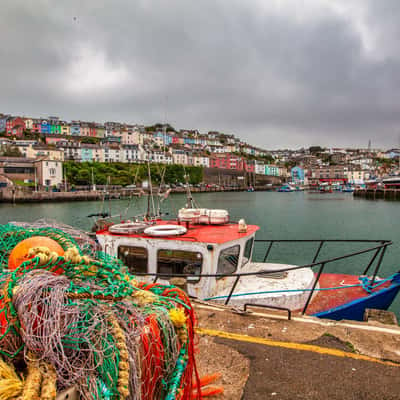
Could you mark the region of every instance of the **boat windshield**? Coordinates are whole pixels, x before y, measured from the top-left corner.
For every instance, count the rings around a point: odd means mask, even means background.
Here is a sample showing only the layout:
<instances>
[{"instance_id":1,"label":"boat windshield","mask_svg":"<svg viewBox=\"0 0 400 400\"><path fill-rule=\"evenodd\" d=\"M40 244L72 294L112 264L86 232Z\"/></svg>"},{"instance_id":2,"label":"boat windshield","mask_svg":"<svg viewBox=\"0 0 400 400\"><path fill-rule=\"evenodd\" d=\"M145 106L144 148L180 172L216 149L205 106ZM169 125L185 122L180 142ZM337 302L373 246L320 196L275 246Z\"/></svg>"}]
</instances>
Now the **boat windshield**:
<instances>
[{"instance_id":1,"label":"boat windshield","mask_svg":"<svg viewBox=\"0 0 400 400\"><path fill-rule=\"evenodd\" d=\"M145 273L149 271L147 271L148 261L148 253L146 248L133 246L124 246L122 245L118 247L118 257L128 268L130 273L134 274L138 272Z\"/></svg>"},{"instance_id":2,"label":"boat windshield","mask_svg":"<svg viewBox=\"0 0 400 400\"><path fill-rule=\"evenodd\" d=\"M249 239L248 239L245 245L245 247L242 262L242 267L248 263L250 261L251 257L254 240L254 237L253 237Z\"/></svg>"},{"instance_id":3,"label":"boat windshield","mask_svg":"<svg viewBox=\"0 0 400 400\"><path fill-rule=\"evenodd\" d=\"M221 251L218 259L217 274L230 274L234 273L237 269L239 261L240 245L235 245Z\"/></svg>"},{"instance_id":4,"label":"boat windshield","mask_svg":"<svg viewBox=\"0 0 400 400\"><path fill-rule=\"evenodd\" d=\"M202 254L198 252L179 250L159 249L157 255L157 272L159 273L166 274L164 278L165 278L173 274L189 274L194 275L187 278L188 283L197 283L201 279L195 276L201 274L203 258Z\"/></svg>"}]
</instances>

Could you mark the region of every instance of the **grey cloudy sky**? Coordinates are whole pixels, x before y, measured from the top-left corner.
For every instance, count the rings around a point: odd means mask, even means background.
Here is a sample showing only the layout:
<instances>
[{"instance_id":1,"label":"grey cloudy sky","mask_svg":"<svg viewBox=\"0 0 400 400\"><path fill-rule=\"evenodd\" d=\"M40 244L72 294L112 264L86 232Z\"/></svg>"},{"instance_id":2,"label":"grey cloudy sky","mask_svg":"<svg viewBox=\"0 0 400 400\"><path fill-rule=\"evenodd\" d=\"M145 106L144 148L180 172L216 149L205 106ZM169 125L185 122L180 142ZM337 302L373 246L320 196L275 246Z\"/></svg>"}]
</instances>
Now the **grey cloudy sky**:
<instances>
[{"instance_id":1,"label":"grey cloudy sky","mask_svg":"<svg viewBox=\"0 0 400 400\"><path fill-rule=\"evenodd\" d=\"M108 0L1 0L0 8L0 112L38 116L57 115L64 119L135 122L149 124L167 119L176 128L196 128L203 132L212 129L234 134L251 143L265 148L299 147L319 144L329 146L367 146L368 140L375 146L389 147L398 145L400 129L400 2L396 0L284 0L209 0Z\"/></svg>"}]
</instances>

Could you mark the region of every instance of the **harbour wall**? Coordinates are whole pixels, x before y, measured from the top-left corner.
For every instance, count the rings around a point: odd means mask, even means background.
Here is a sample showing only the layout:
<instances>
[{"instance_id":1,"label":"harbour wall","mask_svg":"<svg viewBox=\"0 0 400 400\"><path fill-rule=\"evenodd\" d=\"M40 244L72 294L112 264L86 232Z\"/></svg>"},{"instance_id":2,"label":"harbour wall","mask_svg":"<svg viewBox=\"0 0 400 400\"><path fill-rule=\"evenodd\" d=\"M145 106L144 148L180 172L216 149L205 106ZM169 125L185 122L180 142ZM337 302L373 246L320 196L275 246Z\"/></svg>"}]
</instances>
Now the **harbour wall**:
<instances>
[{"instance_id":1,"label":"harbour wall","mask_svg":"<svg viewBox=\"0 0 400 400\"><path fill-rule=\"evenodd\" d=\"M57 202L64 201L68 202L73 201L95 201L107 199L118 199L129 198L133 196L147 195L147 190L140 189L126 190L123 189L107 191L95 191L85 190L69 192L36 191L28 190L24 188L16 187L0 189L0 203L14 203ZM191 192L195 193L212 192L229 192L244 191L245 189L241 187L223 187L213 186L211 187L191 188ZM275 187L268 187L264 186L254 186L254 190L257 191L274 190ZM185 193L185 188L175 188L170 191L173 193ZM153 193L157 193L158 188L153 186Z\"/></svg>"},{"instance_id":2,"label":"harbour wall","mask_svg":"<svg viewBox=\"0 0 400 400\"><path fill-rule=\"evenodd\" d=\"M246 188L249 186L255 186L260 187L268 185L274 185L279 186L282 182L282 178L275 176L263 175L259 174L251 173L244 171L230 169L212 168L203 168L203 182L207 184L214 184L226 187L233 187L237 186L242 188Z\"/></svg>"},{"instance_id":3,"label":"harbour wall","mask_svg":"<svg viewBox=\"0 0 400 400\"><path fill-rule=\"evenodd\" d=\"M400 189L358 189L353 192L354 197L364 198L367 199L374 200L378 199L391 200L400 200Z\"/></svg>"}]
</instances>

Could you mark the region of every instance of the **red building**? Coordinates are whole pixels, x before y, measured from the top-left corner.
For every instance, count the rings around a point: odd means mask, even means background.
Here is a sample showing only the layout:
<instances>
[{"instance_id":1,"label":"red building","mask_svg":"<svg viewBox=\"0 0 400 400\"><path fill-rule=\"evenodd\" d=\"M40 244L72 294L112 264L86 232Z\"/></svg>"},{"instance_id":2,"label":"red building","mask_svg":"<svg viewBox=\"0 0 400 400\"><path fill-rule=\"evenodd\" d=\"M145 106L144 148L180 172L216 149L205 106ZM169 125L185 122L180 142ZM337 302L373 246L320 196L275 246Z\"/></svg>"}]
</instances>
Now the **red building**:
<instances>
[{"instance_id":1,"label":"red building","mask_svg":"<svg viewBox=\"0 0 400 400\"><path fill-rule=\"evenodd\" d=\"M96 125L93 121L93 123L89 123L88 126L89 130L88 131L88 136L92 137L96 137L97 135L96 129Z\"/></svg>"},{"instance_id":2,"label":"red building","mask_svg":"<svg viewBox=\"0 0 400 400\"><path fill-rule=\"evenodd\" d=\"M253 160L244 160L244 165L246 172L253 173L255 172L255 161Z\"/></svg>"},{"instance_id":3,"label":"red building","mask_svg":"<svg viewBox=\"0 0 400 400\"><path fill-rule=\"evenodd\" d=\"M223 154L215 154L210 157L210 167L213 168L230 169L239 170L243 170L244 168L244 161L241 157L233 155L229 153L225 153Z\"/></svg>"},{"instance_id":4,"label":"red building","mask_svg":"<svg viewBox=\"0 0 400 400\"><path fill-rule=\"evenodd\" d=\"M25 122L22 118L18 117L14 117L9 119L8 119L6 123L6 134L9 136L23 137L23 132L25 128Z\"/></svg>"}]
</instances>

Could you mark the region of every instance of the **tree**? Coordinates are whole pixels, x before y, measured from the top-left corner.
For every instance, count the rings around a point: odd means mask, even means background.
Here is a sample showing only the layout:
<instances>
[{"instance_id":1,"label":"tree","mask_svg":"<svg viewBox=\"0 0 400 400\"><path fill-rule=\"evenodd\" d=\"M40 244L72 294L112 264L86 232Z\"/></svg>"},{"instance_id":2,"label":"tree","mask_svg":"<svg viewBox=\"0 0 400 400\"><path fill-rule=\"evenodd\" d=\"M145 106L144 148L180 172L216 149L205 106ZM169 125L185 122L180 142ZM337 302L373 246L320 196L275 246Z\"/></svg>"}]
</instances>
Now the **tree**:
<instances>
[{"instance_id":1,"label":"tree","mask_svg":"<svg viewBox=\"0 0 400 400\"><path fill-rule=\"evenodd\" d=\"M86 169L81 169L78 173L75 178L75 182L73 183L77 183L79 185L90 185L91 183L91 171L90 171Z\"/></svg>"},{"instance_id":2,"label":"tree","mask_svg":"<svg viewBox=\"0 0 400 400\"><path fill-rule=\"evenodd\" d=\"M99 143L100 139L95 137L84 137L81 139L81 143L90 144L95 144Z\"/></svg>"},{"instance_id":3,"label":"tree","mask_svg":"<svg viewBox=\"0 0 400 400\"><path fill-rule=\"evenodd\" d=\"M323 150L324 149L319 146L312 146L309 148L309 152L312 154L318 154L322 152Z\"/></svg>"},{"instance_id":4,"label":"tree","mask_svg":"<svg viewBox=\"0 0 400 400\"><path fill-rule=\"evenodd\" d=\"M0 155L6 157L21 157L23 156L19 148L15 146L11 146L4 146L0 152Z\"/></svg>"},{"instance_id":5,"label":"tree","mask_svg":"<svg viewBox=\"0 0 400 400\"><path fill-rule=\"evenodd\" d=\"M169 124L156 123L156 124L150 126L146 126L145 128L146 132L163 131L165 126L166 132L176 132L175 128L173 127Z\"/></svg>"}]
</instances>

